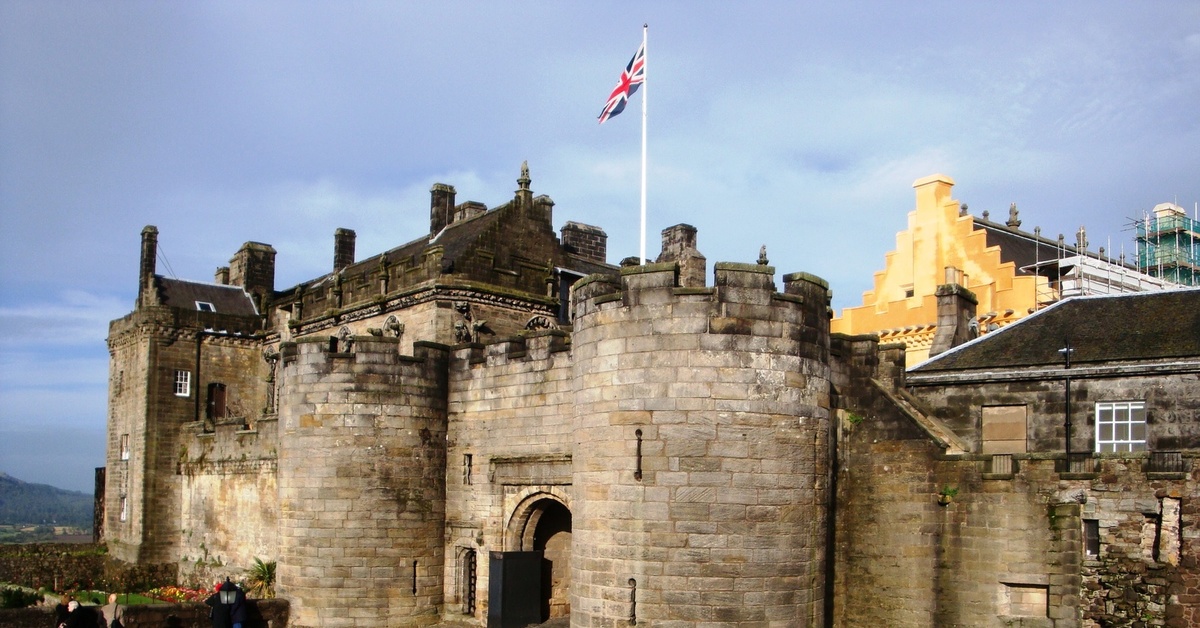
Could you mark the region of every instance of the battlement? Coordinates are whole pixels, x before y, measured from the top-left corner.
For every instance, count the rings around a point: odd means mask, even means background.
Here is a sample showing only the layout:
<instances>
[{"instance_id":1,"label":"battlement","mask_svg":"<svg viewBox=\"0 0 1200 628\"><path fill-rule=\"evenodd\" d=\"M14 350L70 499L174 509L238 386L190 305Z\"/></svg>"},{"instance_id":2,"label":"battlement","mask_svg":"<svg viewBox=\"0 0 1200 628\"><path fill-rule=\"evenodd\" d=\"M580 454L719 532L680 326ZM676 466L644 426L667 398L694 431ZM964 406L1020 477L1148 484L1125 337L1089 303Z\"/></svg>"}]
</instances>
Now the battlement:
<instances>
[{"instance_id":1,"label":"battlement","mask_svg":"<svg viewBox=\"0 0 1200 628\"><path fill-rule=\"evenodd\" d=\"M577 321L610 307L663 306L678 303L708 303L710 318L722 319L708 329L713 333L758 333L750 323L738 323L735 319L783 321L801 324L811 329L805 340L819 343L819 338L828 335L831 295L827 282L819 277L801 271L783 276L784 290L779 293L774 281L775 268L769 265L722 262L715 264L713 286L690 287L682 285L681 264L672 261L621 268L619 282L610 276L594 275L581 280L574 285L574 314ZM763 329L764 335L775 332Z\"/></svg>"}]
</instances>

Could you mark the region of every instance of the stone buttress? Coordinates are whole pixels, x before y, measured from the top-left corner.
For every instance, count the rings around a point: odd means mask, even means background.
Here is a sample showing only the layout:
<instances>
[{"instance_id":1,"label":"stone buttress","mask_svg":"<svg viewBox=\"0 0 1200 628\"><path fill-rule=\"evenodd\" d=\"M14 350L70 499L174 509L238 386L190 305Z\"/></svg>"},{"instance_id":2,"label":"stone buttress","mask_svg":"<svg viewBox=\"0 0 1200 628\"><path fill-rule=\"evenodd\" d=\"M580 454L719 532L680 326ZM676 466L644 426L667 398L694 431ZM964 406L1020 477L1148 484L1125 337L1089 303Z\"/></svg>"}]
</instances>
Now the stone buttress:
<instances>
[{"instance_id":1,"label":"stone buttress","mask_svg":"<svg viewBox=\"0 0 1200 628\"><path fill-rule=\"evenodd\" d=\"M776 293L771 266L717 263L714 288L678 287L679 267L674 262L623 268L620 286L595 276L576 284L573 351L576 383L575 427L572 627L648 625L693 626L814 626L823 624L826 526L829 496L829 375L828 284L805 273L785 276L785 293Z\"/></svg>"},{"instance_id":2,"label":"stone buttress","mask_svg":"<svg viewBox=\"0 0 1200 628\"><path fill-rule=\"evenodd\" d=\"M424 626L436 622L442 602L443 531L445 507L446 381L447 348L431 343L414 343L414 357L399 355L395 337L345 336L305 339L282 347L285 368L280 417L279 456L280 533L279 594L292 600L291 626Z\"/></svg>"}]
</instances>

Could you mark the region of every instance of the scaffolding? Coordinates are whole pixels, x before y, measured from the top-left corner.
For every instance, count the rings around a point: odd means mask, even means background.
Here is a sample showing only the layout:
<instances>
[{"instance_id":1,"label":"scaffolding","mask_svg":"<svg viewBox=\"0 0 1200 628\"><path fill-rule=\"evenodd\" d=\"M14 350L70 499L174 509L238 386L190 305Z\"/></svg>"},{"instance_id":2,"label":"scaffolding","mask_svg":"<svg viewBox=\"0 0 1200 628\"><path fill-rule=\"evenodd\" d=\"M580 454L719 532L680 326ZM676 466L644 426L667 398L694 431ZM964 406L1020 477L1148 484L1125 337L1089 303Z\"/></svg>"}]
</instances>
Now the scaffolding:
<instances>
[{"instance_id":1,"label":"scaffolding","mask_svg":"<svg viewBox=\"0 0 1200 628\"><path fill-rule=\"evenodd\" d=\"M1147 274L1175 284L1190 286L1200 285L1200 221L1188 217L1184 209L1172 203L1161 203L1136 223L1136 238L1138 249L1138 269Z\"/></svg>"}]
</instances>

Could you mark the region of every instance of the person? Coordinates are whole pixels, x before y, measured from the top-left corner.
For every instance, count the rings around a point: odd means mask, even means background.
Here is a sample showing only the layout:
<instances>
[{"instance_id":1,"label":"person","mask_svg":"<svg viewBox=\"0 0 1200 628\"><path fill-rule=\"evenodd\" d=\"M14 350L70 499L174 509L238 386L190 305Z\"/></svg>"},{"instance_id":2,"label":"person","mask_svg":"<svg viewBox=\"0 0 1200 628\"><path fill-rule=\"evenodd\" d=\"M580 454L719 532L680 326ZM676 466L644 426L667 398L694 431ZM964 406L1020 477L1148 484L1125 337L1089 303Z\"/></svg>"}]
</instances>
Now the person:
<instances>
[{"instance_id":1,"label":"person","mask_svg":"<svg viewBox=\"0 0 1200 628\"><path fill-rule=\"evenodd\" d=\"M123 608L117 604L117 593L110 593L108 597L108 603L104 605L101 609L103 624L104 628L123 628Z\"/></svg>"},{"instance_id":2,"label":"person","mask_svg":"<svg viewBox=\"0 0 1200 628\"><path fill-rule=\"evenodd\" d=\"M55 626L58 628L65 628L66 624L71 612L78 606L78 602L74 601L70 595L65 595L55 607Z\"/></svg>"},{"instance_id":3,"label":"person","mask_svg":"<svg viewBox=\"0 0 1200 628\"><path fill-rule=\"evenodd\" d=\"M216 588L213 594L204 602L211 607L210 614L213 628L242 628L247 619L246 599L243 591L233 583L228 578ZM222 601L222 593L233 599L228 603Z\"/></svg>"},{"instance_id":4,"label":"person","mask_svg":"<svg viewBox=\"0 0 1200 628\"><path fill-rule=\"evenodd\" d=\"M59 628L95 628L100 625L100 619L95 607L82 607L78 601L72 600L66 606L66 615L61 617L58 624Z\"/></svg>"}]
</instances>

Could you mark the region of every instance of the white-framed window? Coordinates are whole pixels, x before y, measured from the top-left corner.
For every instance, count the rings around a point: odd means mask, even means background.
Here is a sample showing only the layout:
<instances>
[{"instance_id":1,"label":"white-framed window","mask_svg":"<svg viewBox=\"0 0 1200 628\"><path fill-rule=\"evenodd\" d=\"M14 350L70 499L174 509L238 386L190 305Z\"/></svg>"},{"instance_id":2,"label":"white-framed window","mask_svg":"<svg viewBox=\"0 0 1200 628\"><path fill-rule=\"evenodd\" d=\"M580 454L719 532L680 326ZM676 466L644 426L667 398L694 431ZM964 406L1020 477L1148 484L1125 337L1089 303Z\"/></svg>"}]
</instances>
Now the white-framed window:
<instances>
[{"instance_id":1,"label":"white-framed window","mask_svg":"<svg viewBox=\"0 0 1200 628\"><path fill-rule=\"evenodd\" d=\"M1145 403L1140 401L1123 401L1119 402L1097 402L1095 408L1096 425L1095 452L1120 452L1143 451L1147 449L1147 429Z\"/></svg>"},{"instance_id":2,"label":"white-framed window","mask_svg":"<svg viewBox=\"0 0 1200 628\"><path fill-rule=\"evenodd\" d=\"M207 312L215 312L215 308L213 304L209 302L200 301L196 301L196 307L198 311Z\"/></svg>"},{"instance_id":3,"label":"white-framed window","mask_svg":"<svg viewBox=\"0 0 1200 628\"><path fill-rule=\"evenodd\" d=\"M120 460L126 461L130 459L129 442L129 434L122 434L120 437Z\"/></svg>"},{"instance_id":4,"label":"white-framed window","mask_svg":"<svg viewBox=\"0 0 1200 628\"><path fill-rule=\"evenodd\" d=\"M126 496L120 496L120 521L125 522L128 518L128 501Z\"/></svg>"},{"instance_id":5,"label":"white-framed window","mask_svg":"<svg viewBox=\"0 0 1200 628\"><path fill-rule=\"evenodd\" d=\"M191 375L190 371L182 370L176 370L174 376L174 393L176 396L185 397L190 396L190 385Z\"/></svg>"}]
</instances>

